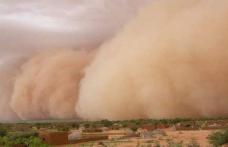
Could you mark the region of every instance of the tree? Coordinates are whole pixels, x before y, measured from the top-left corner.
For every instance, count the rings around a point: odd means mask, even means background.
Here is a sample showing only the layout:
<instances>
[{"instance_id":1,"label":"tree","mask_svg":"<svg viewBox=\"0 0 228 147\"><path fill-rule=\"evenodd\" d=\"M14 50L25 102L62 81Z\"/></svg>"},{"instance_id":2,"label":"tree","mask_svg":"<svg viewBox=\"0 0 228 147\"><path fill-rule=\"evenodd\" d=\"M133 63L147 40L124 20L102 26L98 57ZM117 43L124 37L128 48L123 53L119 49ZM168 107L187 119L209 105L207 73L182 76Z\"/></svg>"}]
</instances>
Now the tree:
<instances>
[{"instance_id":1,"label":"tree","mask_svg":"<svg viewBox=\"0 0 228 147\"><path fill-rule=\"evenodd\" d=\"M108 120L101 120L101 122L99 122L105 126L103 127L108 127L112 126L112 122Z\"/></svg>"},{"instance_id":2,"label":"tree","mask_svg":"<svg viewBox=\"0 0 228 147\"><path fill-rule=\"evenodd\" d=\"M0 128L0 137L6 136L7 134L7 133L6 129L2 128Z\"/></svg>"}]
</instances>

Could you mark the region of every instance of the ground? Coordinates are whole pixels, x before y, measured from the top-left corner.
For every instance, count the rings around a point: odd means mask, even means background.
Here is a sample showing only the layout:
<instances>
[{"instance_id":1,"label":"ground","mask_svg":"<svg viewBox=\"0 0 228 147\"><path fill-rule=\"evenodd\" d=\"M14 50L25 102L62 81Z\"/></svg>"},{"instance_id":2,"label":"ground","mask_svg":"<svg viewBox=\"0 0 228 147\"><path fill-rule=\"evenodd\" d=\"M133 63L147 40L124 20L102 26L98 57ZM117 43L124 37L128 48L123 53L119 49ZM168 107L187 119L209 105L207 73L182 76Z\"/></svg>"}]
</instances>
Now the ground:
<instances>
[{"instance_id":1,"label":"ground","mask_svg":"<svg viewBox=\"0 0 228 147\"><path fill-rule=\"evenodd\" d=\"M135 147L137 146L142 147L146 147L155 146L159 144L164 147L168 146L168 143L172 143L177 144L182 142L183 146L187 146L193 142L197 142L196 143L203 147L211 147L209 143L207 138L209 134L216 130L198 130L180 131L176 131L164 129L165 135L157 134L156 134L152 137L147 138L135 137L130 137L125 139L113 140L107 140L94 142L86 143L75 144L59 146L57 147L98 147L98 146L102 147L103 146L98 144L103 144L109 147Z\"/></svg>"},{"instance_id":2,"label":"ground","mask_svg":"<svg viewBox=\"0 0 228 147\"><path fill-rule=\"evenodd\" d=\"M11 135L15 132L19 132L20 135L17 135L17 138L28 136L29 134L34 135L40 132L45 131L51 136L52 143L57 138L50 134L53 133L53 129L57 132L65 132L65 134L70 134L68 137L68 145L58 145L53 147L160 147L210 147L213 145L209 144L208 136L215 132L228 129L228 119L226 118L214 118L210 119L206 118L207 119L178 119L162 120L144 119L136 120L114 121L103 120L91 122L87 121L79 121L75 120L65 121L55 121L33 122L5 123L0 124L0 130L2 130L2 135ZM228 130L227 131L226 138L228 142ZM72 134L73 140L69 139ZM52 146L54 144L48 144ZM4 134L4 129L6 131ZM10 136L9 139L10 142Z\"/></svg>"}]
</instances>

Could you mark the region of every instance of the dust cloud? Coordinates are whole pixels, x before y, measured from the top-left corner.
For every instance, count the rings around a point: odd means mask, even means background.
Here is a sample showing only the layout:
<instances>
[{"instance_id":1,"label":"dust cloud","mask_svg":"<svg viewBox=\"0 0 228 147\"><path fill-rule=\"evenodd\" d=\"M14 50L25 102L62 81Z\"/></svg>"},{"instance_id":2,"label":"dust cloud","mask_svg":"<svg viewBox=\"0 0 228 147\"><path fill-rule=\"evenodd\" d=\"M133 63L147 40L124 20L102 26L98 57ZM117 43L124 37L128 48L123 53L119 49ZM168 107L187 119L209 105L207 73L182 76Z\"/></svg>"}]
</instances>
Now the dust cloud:
<instances>
[{"instance_id":1,"label":"dust cloud","mask_svg":"<svg viewBox=\"0 0 228 147\"><path fill-rule=\"evenodd\" d=\"M188 118L228 116L228 36L228 0L217 1L213 0L158 0L154 0L151 4L142 9L139 14L121 29L117 29L124 21L115 21L114 14L110 13L104 17L105 22L110 21L102 33L103 19L95 19L101 22L93 24L93 18L86 21L85 25L79 23L78 27L83 25L86 32L83 36L81 32L73 38L77 31L71 33L73 22L65 19L63 24L57 25L51 21L34 32L42 35L35 41L31 39L26 46L34 27L30 26L28 31L25 26L25 36L21 35L24 31L19 31L22 38L21 49L20 44L2 44L6 48L11 47L11 51L0 50L1 55L0 64L0 120L29 120L52 119L74 119L97 120L101 119L118 120L144 118ZM112 2L99 5L102 11L108 6L112 6ZM128 9L126 14L130 14L131 9L127 8L127 0L121 9L124 13L124 8ZM12 31L7 37L0 40L10 40L12 34L18 31ZM48 30L51 26L55 33L46 32L46 36L42 31ZM62 27L65 23L69 23L67 31ZM43 40L42 34L48 38ZM111 11L117 13L116 8ZM61 33L70 33L62 36ZM87 25L94 26L90 29ZM45 10L43 15L49 12ZM112 29L117 31L115 35ZM29 48L36 46L34 50ZM115 22L116 25L109 25ZM120 2L116 2L117 7ZM44 26L45 30L40 30ZM59 27L61 31L59 35ZM87 33L91 29L91 33Z\"/></svg>"},{"instance_id":2,"label":"dust cloud","mask_svg":"<svg viewBox=\"0 0 228 147\"><path fill-rule=\"evenodd\" d=\"M86 71L85 78L81 81L82 85L80 91L79 100L75 108L81 118L92 120L101 119L109 119L113 120L143 118L171 118L182 117L187 118L222 116L228 116L228 59L228 1L224 0L217 1L211 0L176 0L168 1L163 0L159 1L154 1L152 5L144 9L136 19L129 23L118 35L108 42L104 43L100 49L95 59Z\"/></svg>"},{"instance_id":3,"label":"dust cloud","mask_svg":"<svg viewBox=\"0 0 228 147\"><path fill-rule=\"evenodd\" d=\"M49 52L40 54L33 57L22 66L22 72L17 77L14 85L14 89L10 105L19 117L21 119L26 120L49 119L71 119L77 117L77 116L74 110L75 104L77 103L77 99L80 79L83 77L83 70L90 60L91 60L92 56L84 51L79 51L63 50L56 52Z\"/></svg>"}]
</instances>

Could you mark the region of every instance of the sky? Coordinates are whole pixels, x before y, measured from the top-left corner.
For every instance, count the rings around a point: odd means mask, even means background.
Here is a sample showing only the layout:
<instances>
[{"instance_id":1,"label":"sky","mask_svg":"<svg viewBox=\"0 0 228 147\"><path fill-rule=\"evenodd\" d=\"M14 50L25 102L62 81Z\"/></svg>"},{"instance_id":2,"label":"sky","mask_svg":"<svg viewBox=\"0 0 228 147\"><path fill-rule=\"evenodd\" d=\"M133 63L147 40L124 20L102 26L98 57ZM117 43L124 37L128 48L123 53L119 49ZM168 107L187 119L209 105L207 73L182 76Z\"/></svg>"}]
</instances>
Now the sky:
<instances>
[{"instance_id":1,"label":"sky","mask_svg":"<svg viewBox=\"0 0 228 147\"><path fill-rule=\"evenodd\" d=\"M42 1L40 0L0 0L0 57L14 54L37 51L46 49L67 48L89 48L94 47L110 37L119 29L131 18L135 15L140 6L144 5L150 1L150 0L92 0L49 0Z\"/></svg>"}]
</instances>

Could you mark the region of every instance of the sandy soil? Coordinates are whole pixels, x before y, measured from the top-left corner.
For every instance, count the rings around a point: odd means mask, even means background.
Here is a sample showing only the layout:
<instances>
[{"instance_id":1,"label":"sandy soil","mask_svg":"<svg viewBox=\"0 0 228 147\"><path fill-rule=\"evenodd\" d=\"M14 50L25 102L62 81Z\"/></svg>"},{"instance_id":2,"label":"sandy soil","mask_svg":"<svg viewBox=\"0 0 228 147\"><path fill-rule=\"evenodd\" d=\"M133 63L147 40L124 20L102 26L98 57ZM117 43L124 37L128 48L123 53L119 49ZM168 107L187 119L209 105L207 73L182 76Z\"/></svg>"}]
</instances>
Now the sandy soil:
<instances>
[{"instance_id":1,"label":"sandy soil","mask_svg":"<svg viewBox=\"0 0 228 147\"><path fill-rule=\"evenodd\" d=\"M106 145L113 147L136 147L137 145L142 146L152 145L152 147L158 141L161 146L162 147L167 147L168 142L172 141L173 142L177 143L179 142L183 142L183 145L186 146L194 140L201 146L199 147L211 147L209 144L207 139L208 135L212 133L214 131L212 130L208 130L180 131L164 130L164 131L166 135L157 134L153 135L153 137L142 138L136 137L129 138L113 141L98 141L103 143ZM79 144L65 145L67 146L57 146L60 147L83 147L81 146L88 147L103 147L97 142L93 143Z\"/></svg>"},{"instance_id":2,"label":"sandy soil","mask_svg":"<svg viewBox=\"0 0 228 147\"><path fill-rule=\"evenodd\" d=\"M138 145L142 145L146 146L146 145L150 144L150 142L159 142L160 145L166 147L168 142L171 141L178 143L183 142L183 146L186 146L194 140L201 146L199 147L211 147L209 143L208 144L207 136L213 131L207 130L198 130L194 131L165 131L166 135L164 136L159 135L155 135L155 137L151 138L141 139L143 138L132 138L128 140L132 142L126 143L122 143L116 146L121 147L135 147ZM152 146L153 143L151 143Z\"/></svg>"}]
</instances>

